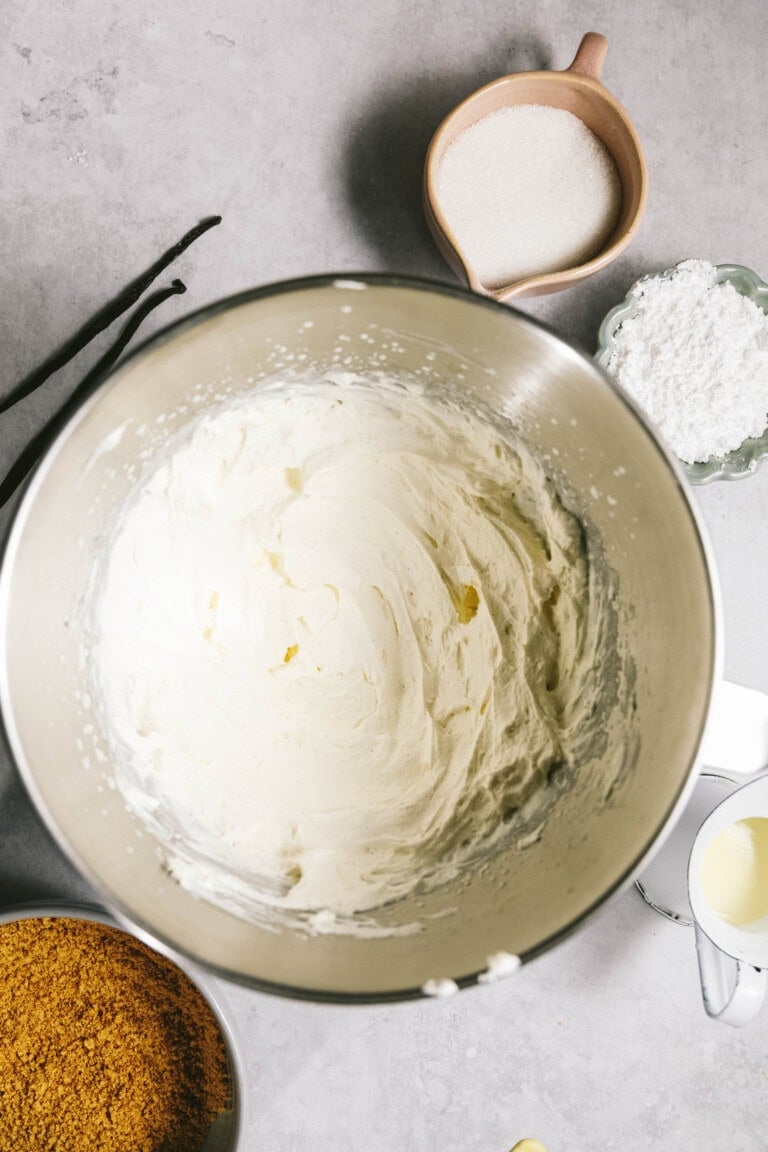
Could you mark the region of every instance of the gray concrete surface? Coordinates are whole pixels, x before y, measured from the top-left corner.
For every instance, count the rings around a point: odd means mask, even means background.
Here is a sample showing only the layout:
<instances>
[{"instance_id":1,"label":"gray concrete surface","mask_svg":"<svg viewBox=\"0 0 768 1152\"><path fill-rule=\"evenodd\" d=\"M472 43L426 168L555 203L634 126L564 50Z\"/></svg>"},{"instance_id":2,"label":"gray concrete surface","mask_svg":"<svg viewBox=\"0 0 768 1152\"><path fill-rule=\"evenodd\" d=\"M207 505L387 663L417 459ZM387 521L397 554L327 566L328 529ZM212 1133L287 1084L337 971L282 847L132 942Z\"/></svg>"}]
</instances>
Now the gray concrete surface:
<instances>
[{"instance_id":1,"label":"gray concrete surface","mask_svg":"<svg viewBox=\"0 0 768 1152\"><path fill-rule=\"evenodd\" d=\"M419 176L425 145L441 116L477 85L513 69L567 65L584 30L603 30L611 42L603 79L631 111L646 150L652 189L642 232L621 260L592 280L558 296L521 305L591 350L599 320L638 274L690 256L740 262L768 275L768 227L764 201L768 175L762 83L768 48L768 13L760 0L722 5L663 0L632 4L459 2L222 0L216 3L7 0L0 7L0 390L5 391L200 216L221 211L225 221L178 263L189 293L166 304L147 331L213 299L260 282L317 271L376 268L452 279L433 247L419 212ZM768 1015L741 1033L710 1024L700 1006L691 933L658 919L630 891L601 912L579 935L505 983L441 1002L382 1008L339 1009L286 1002L226 986L249 1053L252 1148L286 1152L503 1152L524 1135L537 1136L554 1152L710 1152L765 1152L768 1147ZM751 479L698 490L721 572L727 633L727 673L737 680L768 690L768 467ZM41 896L86 896L89 890L51 845L6 759L0 761L0 904ZM18 409L0 418L1 470L94 361L95 347Z\"/></svg>"}]
</instances>

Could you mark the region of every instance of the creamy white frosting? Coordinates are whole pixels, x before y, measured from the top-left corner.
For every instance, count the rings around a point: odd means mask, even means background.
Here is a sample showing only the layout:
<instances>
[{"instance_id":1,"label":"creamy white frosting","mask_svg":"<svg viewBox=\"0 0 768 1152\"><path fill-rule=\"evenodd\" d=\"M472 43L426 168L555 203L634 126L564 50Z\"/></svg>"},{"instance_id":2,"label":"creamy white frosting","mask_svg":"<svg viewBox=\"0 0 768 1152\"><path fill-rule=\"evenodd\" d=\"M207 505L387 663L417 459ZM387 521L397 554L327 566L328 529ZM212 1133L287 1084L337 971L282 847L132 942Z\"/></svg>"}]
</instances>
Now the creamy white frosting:
<instances>
[{"instance_id":1,"label":"creamy white frosting","mask_svg":"<svg viewBox=\"0 0 768 1152\"><path fill-rule=\"evenodd\" d=\"M263 905L319 913L318 929L407 894L420 884L437 884L506 833L509 819L561 764L572 764L580 724L594 704L587 565L580 526L527 451L476 414L441 405L411 389L347 381L299 380L263 390L200 419L186 439L174 445L129 501L109 548L93 604L95 678L101 711L116 754L118 786L165 844L171 869L184 886L246 916Z\"/></svg>"}]
</instances>

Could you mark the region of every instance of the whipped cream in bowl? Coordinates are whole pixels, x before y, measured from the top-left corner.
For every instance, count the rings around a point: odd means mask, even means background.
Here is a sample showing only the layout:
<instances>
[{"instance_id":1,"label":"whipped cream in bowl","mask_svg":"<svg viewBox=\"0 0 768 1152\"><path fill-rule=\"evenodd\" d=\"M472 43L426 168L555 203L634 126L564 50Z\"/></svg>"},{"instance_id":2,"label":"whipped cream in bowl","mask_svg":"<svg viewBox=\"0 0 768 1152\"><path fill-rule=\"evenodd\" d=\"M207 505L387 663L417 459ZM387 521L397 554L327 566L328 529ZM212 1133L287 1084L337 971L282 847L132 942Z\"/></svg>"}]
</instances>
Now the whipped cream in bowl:
<instances>
[{"instance_id":1,"label":"whipped cream in bowl","mask_svg":"<svg viewBox=\"0 0 768 1152\"><path fill-rule=\"evenodd\" d=\"M249 920L305 924L311 931L377 933L376 909L417 891L441 885L500 847L533 836L582 761L599 747L600 721L615 689L598 670L608 666L607 587L587 555L583 528L525 443L472 407L438 401L407 375L305 372L280 375L243 397L214 406L162 449L128 499L98 566L88 606L95 697L115 756L117 784L128 804L160 839L169 872L188 890Z\"/></svg>"}]
</instances>

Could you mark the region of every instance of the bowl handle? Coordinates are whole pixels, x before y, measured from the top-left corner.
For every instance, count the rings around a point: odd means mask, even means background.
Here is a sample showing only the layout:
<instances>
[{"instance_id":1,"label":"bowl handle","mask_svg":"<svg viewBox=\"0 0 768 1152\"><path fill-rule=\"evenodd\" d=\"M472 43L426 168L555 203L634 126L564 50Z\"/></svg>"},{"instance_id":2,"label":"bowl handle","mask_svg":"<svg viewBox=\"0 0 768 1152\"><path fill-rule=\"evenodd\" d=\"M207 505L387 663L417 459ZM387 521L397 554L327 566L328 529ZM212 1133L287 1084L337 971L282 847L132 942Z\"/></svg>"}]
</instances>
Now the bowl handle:
<instances>
[{"instance_id":1,"label":"bowl handle","mask_svg":"<svg viewBox=\"0 0 768 1152\"><path fill-rule=\"evenodd\" d=\"M736 1027L742 1027L757 1015L763 1002L766 988L766 972L735 959L724 953L707 937L699 925L695 923L695 938L704 1006L708 1016Z\"/></svg>"},{"instance_id":2,"label":"bowl handle","mask_svg":"<svg viewBox=\"0 0 768 1152\"><path fill-rule=\"evenodd\" d=\"M608 42L604 35L593 32L587 32L583 37L572 62L566 71L580 74L599 82L601 77L601 72L607 52Z\"/></svg>"},{"instance_id":3,"label":"bowl handle","mask_svg":"<svg viewBox=\"0 0 768 1152\"><path fill-rule=\"evenodd\" d=\"M699 751L699 761L704 766L739 775L752 774L768 766L768 694L724 680L715 685L705 732Z\"/></svg>"}]
</instances>

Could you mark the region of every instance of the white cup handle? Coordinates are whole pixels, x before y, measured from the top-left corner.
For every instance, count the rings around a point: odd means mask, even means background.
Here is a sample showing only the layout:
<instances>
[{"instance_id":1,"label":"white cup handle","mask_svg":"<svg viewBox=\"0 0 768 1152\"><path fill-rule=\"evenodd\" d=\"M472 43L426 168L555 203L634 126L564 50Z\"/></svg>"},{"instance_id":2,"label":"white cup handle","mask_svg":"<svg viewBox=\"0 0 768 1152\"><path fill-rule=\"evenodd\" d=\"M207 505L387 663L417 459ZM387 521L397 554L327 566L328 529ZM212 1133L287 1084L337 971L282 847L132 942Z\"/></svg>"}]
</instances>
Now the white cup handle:
<instances>
[{"instance_id":1,"label":"white cup handle","mask_svg":"<svg viewBox=\"0 0 768 1152\"><path fill-rule=\"evenodd\" d=\"M703 766L732 774L750 774L768 766L768 695L758 690L744 687L728 681L720 681L715 687L707 725L699 756Z\"/></svg>"},{"instance_id":2,"label":"white cup handle","mask_svg":"<svg viewBox=\"0 0 768 1152\"><path fill-rule=\"evenodd\" d=\"M703 1000L706 1012L712 1018L736 1027L744 1026L756 1016L762 1004L766 988L766 971L741 962L725 954L710 940L696 922L695 927L696 946ZM732 978L735 972L735 983L729 995L729 973Z\"/></svg>"}]
</instances>

